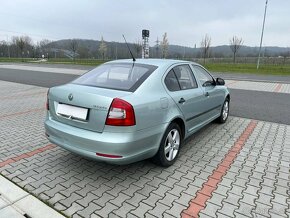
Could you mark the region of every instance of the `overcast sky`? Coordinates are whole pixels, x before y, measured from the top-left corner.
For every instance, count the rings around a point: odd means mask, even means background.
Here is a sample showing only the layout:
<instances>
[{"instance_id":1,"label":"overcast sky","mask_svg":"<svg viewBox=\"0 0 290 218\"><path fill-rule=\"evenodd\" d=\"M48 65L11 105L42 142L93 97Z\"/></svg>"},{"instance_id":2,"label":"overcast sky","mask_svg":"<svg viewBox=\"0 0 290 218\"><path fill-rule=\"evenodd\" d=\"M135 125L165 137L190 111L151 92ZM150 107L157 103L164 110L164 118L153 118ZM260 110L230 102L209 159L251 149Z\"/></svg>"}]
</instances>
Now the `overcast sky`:
<instances>
[{"instance_id":1,"label":"overcast sky","mask_svg":"<svg viewBox=\"0 0 290 218\"><path fill-rule=\"evenodd\" d=\"M157 38L161 39L163 34L167 32L170 44L194 47L195 43L199 47L203 36L207 34L212 37L212 46L229 44L229 38L235 35L244 39L244 45L259 46L265 4L265 0L149 0L145 1L133 0L21 0L0 0L0 40L6 40L15 35L28 35L36 41L45 38L53 40L71 38L95 39L99 41L102 35L106 41L114 41L123 42L122 34L125 34L128 42L135 42L141 38L141 29L150 29L150 46L154 45ZM263 45L267 45L290 47L290 0L269 0L266 21Z\"/></svg>"}]
</instances>

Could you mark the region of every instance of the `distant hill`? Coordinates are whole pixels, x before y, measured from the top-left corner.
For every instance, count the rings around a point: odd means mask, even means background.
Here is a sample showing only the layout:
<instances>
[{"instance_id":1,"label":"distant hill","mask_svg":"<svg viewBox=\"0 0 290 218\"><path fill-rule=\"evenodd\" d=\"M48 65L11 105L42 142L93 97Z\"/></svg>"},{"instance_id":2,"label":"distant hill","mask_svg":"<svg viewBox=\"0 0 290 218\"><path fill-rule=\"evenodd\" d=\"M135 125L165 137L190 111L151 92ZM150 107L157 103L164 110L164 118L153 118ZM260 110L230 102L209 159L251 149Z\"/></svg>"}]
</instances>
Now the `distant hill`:
<instances>
[{"instance_id":1,"label":"distant hill","mask_svg":"<svg viewBox=\"0 0 290 218\"><path fill-rule=\"evenodd\" d=\"M99 47L101 42L97 40L77 39L78 48L77 53L79 57L88 58L100 58ZM168 58L196 58L200 57L200 53L201 49L199 48L186 47L177 45L169 45L168 54ZM106 56L109 58L127 58L130 56L127 48L125 43L115 42L106 42L107 48L107 52ZM290 48L282 47L267 46L262 48L262 55L272 57L282 56L290 53ZM210 48L210 57L232 57L232 52L229 45L222 45L220 46L215 46ZM259 47L242 46L239 51L237 56L242 57L255 57L258 55ZM71 39L65 39L51 42L48 46L51 48L57 49L70 50L70 45ZM161 47L157 48L156 46L150 46L150 57L160 57L161 51ZM136 43L129 43L130 48L136 57L141 57L140 46L138 50ZM137 56L137 50L139 54Z\"/></svg>"}]
</instances>

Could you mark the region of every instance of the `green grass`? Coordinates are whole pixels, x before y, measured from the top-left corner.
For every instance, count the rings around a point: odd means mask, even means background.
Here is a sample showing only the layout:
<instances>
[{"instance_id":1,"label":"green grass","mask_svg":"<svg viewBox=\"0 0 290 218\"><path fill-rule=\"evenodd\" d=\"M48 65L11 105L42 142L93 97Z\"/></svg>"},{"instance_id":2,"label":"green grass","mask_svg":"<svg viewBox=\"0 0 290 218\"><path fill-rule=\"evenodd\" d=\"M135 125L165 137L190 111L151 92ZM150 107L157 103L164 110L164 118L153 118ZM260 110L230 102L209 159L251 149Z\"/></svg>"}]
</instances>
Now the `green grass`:
<instances>
[{"instance_id":1,"label":"green grass","mask_svg":"<svg viewBox=\"0 0 290 218\"><path fill-rule=\"evenodd\" d=\"M269 75L281 75L290 76L290 64L284 64L286 65L280 64L261 64L259 70L256 69L256 64L248 63L239 64L221 63L208 63L204 65L208 69L213 72L236 73L260 74ZM52 64L75 64L80 65L97 66L107 61L103 60L93 59L77 59L74 61L70 59L66 58L51 58L46 62L42 62L43 64L47 63ZM0 58L0 62L25 62L34 63L35 60L31 58L22 58L24 59L18 58Z\"/></svg>"},{"instance_id":2,"label":"green grass","mask_svg":"<svg viewBox=\"0 0 290 218\"><path fill-rule=\"evenodd\" d=\"M31 58L22 58L24 59L20 58L5 58L1 57L0 60L0 62L15 62L13 63L18 62L29 62L34 60Z\"/></svg>"},{"instance_id":3,"label":"green grass","mask_svg":"<svg viewBox=\"0 0 290 218\"><path fill-rule=\"evenodd\" d=\"M290 76L290 65L260 65L259 69L257 71L256 66L257 68L256 64L234 64L216 63L213 63L209 64L205 64L205 67L209 70L213 72L237 73L261 74L268 75L281 75Z\"/></svg>"},{"instance_id":4,"label":"green grass","mask_svg":"<svg viewBox=\"0 0 290 218\"><path fill-rule=\"evenodd\" d=\"M76 59L75 61L70 59L60 58L54 59L56 58L51 58L46 62L43 63L48 63L65 64L72 64L83 65L96 66L102 64L106 62L105 60L91 59Z\"/></svg>"},{"instance_id":5,"label":"green grass","mask_svg":"<svg viewBox=\"0 0 290 218\"><path fill-rule=\"evenodd\" d=\"M101 64L107 61L103 60L93 59L76 59L75 61L67 58L50 58L48 61L44 62L37 62L37 59L29 58L0 58L0 62L4 62L9 63L7 62L16 63L38 63L47 64L45 63L54 64L72 64L83 65L96 66Z\"/></svg>"}]
</instances>

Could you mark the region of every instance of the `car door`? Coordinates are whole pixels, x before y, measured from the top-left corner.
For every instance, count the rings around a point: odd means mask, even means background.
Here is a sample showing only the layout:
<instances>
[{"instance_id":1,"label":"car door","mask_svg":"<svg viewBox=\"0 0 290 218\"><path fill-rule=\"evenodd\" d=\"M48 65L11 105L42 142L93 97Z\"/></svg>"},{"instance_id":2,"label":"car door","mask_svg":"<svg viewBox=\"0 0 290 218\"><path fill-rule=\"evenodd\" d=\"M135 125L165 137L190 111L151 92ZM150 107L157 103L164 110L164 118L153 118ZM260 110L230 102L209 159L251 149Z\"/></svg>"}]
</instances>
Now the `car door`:
<instances>
[{"instance_id":1,"label":"car door","mask_svg":"<svg viewBox=\"0 0 290 218\"><path fill-rule=\"evenodd\" d=\"M200 118L199 114L201 114L204 109L203 106L204 95L203 90L198 87L196 80L190 67L188 64L183 64L174 67L169 71L165 78L164 82L168 90L169 95L170 95L176 104L179 108L186 122L186 128L189 132L196 126L200 123Z\"/></svg>"},{"instance_id":2,"label":"car door","mask_svg":"<svg viewBox=\"0 0 290 218\"><path fill-rule=\"evenodd\" d=\"M221 89L219 89L216 85L214 78L202 67L201 66L192 64L193 70L196 77L203 90L205 102L204 105L204 116L203 118L205 121L212 118L212 117L217 116L220 112L223 102L224 95Z\"/></svg>"}]
</instances>

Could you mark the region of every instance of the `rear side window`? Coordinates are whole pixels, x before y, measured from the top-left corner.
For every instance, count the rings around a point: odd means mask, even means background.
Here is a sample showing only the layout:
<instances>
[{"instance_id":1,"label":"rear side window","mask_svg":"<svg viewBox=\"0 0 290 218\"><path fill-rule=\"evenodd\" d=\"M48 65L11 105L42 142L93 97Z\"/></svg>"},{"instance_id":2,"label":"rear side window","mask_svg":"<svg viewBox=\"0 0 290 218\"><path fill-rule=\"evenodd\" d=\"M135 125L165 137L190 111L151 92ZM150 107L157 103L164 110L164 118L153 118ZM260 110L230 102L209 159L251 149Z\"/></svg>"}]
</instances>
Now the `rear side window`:
<instances>
[{"instance_id":1,"label":"rear side window","mask_svg":"<svg viewBox=\"0 0 290 218\"><path fill-rule=\"evenodd\" d=\"M180 65L175 67L171 70L170 71L165 78L165 84L167 87L169 91L174 91L190 89L197 88L197 83L189 66L187 65Z\"/></svg>"},{"instance_id":2,"label":"rear side window","mask_svg":"<svg viewBox=\"0 0 290 218\"><path fill-rule=\"evenodd\" d=\"M174 71L172 70L170 70L170 71L165 78L165 84L167 87L169 91L176 91L180 90L180 86L176 76L175 75Z\"/></svg>"},{"instance_id":3,"label":"rear side window","mask_svg":"<svg viewBox=\"0 0 290 218\"><path fill-rule=\"evenodd\" d=\"M128 91L134 91L148 78L151 73L157 69L157 67L152 65L139 64L123 63L118 64L114 63L110 64L104 64L92 70L73 81L72 83L77 84L89 86L94 86L96 87L112 89Z\"/></svg>"}]
</instances>

